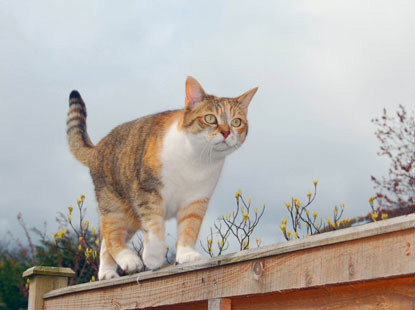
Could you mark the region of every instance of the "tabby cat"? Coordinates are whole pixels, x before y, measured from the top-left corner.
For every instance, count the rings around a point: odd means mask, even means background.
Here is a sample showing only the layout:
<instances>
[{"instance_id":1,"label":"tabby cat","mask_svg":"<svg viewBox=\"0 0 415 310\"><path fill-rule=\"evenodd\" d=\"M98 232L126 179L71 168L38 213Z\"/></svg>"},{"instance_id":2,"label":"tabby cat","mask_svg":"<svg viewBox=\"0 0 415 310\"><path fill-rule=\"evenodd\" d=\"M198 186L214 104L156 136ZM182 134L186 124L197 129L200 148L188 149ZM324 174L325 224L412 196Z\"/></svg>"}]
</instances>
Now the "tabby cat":
<instances>
[{"instance_id":1,"label":"tabby cat","mask_svg":"<svg viewBox=\"0 0 415 310\"><path fill-rule=\"evenodd\" d=\"M247 111L257 87L236 98L224 98L207 94L195 78L188 77L186 81L185 107L181 110L168 111L143 117L120 125L114 129L96 145L91 142L86 129L86 107L78 91L72 91L69 100L69 109L67 121L67 137L71 151L77 160L88 167L92 177L101 216L101 232L102 240L100 254L99 280L118 277L117 266L128 272L140 270L144 264L151 269L159 268L164 261L166 250L164 221L173 217L177 218L178 236L176 259L178 263L195 262L203 257L194 249L201 224L222 169L226 156L239 148L246 138L248 130ZM139 228L145 231L143 261L126 244Z\"/></svg>"}]
</instances>

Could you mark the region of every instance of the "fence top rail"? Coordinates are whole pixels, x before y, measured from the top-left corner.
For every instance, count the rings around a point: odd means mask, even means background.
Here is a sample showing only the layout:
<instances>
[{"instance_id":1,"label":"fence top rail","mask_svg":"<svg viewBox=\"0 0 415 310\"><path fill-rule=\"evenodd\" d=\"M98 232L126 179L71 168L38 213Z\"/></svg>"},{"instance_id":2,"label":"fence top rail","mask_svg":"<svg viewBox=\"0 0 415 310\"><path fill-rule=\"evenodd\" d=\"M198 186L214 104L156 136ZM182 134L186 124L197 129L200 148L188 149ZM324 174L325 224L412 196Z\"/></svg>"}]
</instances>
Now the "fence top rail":
<instances>
[{"instance_id":1,"label":"fence top rail","mask_svg":"<svg viewBox=\"0 0 415 310\"><path fill-rule=\"evenodd\" d=\"M115 279L75 285L51 291L45 294L43 298L50 298L81 291L86 291L95 289L115 286L162 277L225 265L262 258L318 247L380 235L395 232L411 229L415 229L415 213L376 222L315 235L300 239L259 247L205 260L195 263L172 266L154 271L147 271L136 274Z\"/></svg>"}]
</instances>

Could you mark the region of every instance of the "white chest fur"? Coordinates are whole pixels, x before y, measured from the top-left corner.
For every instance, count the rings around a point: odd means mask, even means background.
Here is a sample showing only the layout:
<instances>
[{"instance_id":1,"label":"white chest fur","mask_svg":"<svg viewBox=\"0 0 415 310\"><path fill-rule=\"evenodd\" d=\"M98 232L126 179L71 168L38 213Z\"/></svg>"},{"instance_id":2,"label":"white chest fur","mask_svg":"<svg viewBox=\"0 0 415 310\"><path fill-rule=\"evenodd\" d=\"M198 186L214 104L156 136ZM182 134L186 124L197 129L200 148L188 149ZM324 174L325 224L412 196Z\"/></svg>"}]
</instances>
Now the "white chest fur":
<instances>
[{"instance_id":1,"label":"white chest fur","mask_svg":"<svg viewBox=\"0 0 415 310\"><path fill-rule=\"evenodd\" d=\"M203 143L203 136L198 139L190 139L188 135L177 128L177 123L174 123L168 130L164 138L163 147L161 154L162 168L161 174L162 178L163 188L161 192L162 196L166 219L175 217L178 210L197 200L210 198L215 188L224 164L224 158L213 158L209 156L209 147ZM202 143L195 142L202 141Z\"/></svg>"}]
</instances>

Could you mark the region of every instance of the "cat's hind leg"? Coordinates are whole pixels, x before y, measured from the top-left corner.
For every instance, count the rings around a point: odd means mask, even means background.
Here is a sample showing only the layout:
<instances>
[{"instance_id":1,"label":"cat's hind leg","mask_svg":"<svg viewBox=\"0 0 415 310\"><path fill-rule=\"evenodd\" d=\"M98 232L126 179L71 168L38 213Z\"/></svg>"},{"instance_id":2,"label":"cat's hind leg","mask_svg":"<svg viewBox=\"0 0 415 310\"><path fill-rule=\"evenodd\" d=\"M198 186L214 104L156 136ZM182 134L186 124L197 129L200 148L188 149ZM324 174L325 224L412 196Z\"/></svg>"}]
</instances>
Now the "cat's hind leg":
<instances>
[{"instance_id":1,"label":"cat's hind leg","mask_svg":"<svg viewBox=\"0 0 415 310\"><path fill-rule=\"evenodd\" d=\"M203 258L201 254L195 250L195 246L203 219L207 209L209 200L207 199L201 199L203 200L198 200L191 203L185 207L179 210L177 214L178 236L176 259L177 263L184 263L197 261Z\"/></svg>"},{"instance_id":2,"label":"cat's hind leg","mask_svg":"<svg viewBox=\"0 0 415 310\"><path fill-rule=\"evenodd\" d=\"M105 240L106 239L103 239L101 244L100 255L100 262L98 276L99 280L103 280L117 278L120 276L117 272L117 267L118 267L117 263L113 258L109 252L106 245ZM133 237L136 232L135 230L129 230L127 231L126 242L128 242ZM142 263L140 268L141 269L142 267Z\"/></svg>"},{"instance_id":3,"label":"cat's hind leg","mask_svg":"<svg viewBox=\"0 0 415 310\"><path fill-rule=\"evenodd\" d=\"M141 269L143 265L140 259L136 253L128 247L126 245L129 229L128 220L124 214L119 214L109 213L111 214L101 216L101 232L109 253L115 261L120 267L122 269L127 272L135 272Z\"/></svg>"},{"instance_id":4,"label":"cat's hind leg","mask_svg":"<svg viewBox=\"0 0 415 310\"><path fill-rule=\"evenodd\" d=\"M143 259L145 266L153 270L159 268L163 264L167 250L167 245L165 241L164 211L160 204L151 204L149 205L141 206L139 210L140 218L142 225L142 227L145 232Z\"/></svg>"},{"instance_id":5,"label":"cat's hind leg","mask_svg":"<svg viewBox=\"0 0 415 310\"><path fill-rule=\"evenodd\" d=\"M113 258L112 257L107 248L105 241L105 239L103 239L101 243L100 256L100 262L98 275L98 279L101 280L106 280L116 278L120 277L119 276L117 272L117 264Z\"/></svg>"}]
</instances>

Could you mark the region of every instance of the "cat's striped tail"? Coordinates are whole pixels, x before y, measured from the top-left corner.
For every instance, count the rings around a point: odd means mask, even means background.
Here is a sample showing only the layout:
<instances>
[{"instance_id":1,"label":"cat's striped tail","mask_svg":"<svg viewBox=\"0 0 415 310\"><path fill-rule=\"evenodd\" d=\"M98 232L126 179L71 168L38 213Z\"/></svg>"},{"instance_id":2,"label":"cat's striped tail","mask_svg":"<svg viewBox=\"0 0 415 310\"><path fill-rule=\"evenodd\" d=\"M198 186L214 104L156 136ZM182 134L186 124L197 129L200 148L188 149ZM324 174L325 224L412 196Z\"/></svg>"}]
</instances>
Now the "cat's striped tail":
<instances>
[{"instance_id":1,"label":"cat's striped tail","mask_svg":"<svg viewBox=\"0 0 415 310\"><path fill-rule=\"evenodd\" d=\"M67 118L67 127L66 132L70 150L77 160L83 164L89 166L90 157L94 149L94 145L91 141L87 132L86 119L87 116L85 103L83 101L78 91L74 90L70 93L69 100L69 110Z\"/></svg>"}]
</instances>

